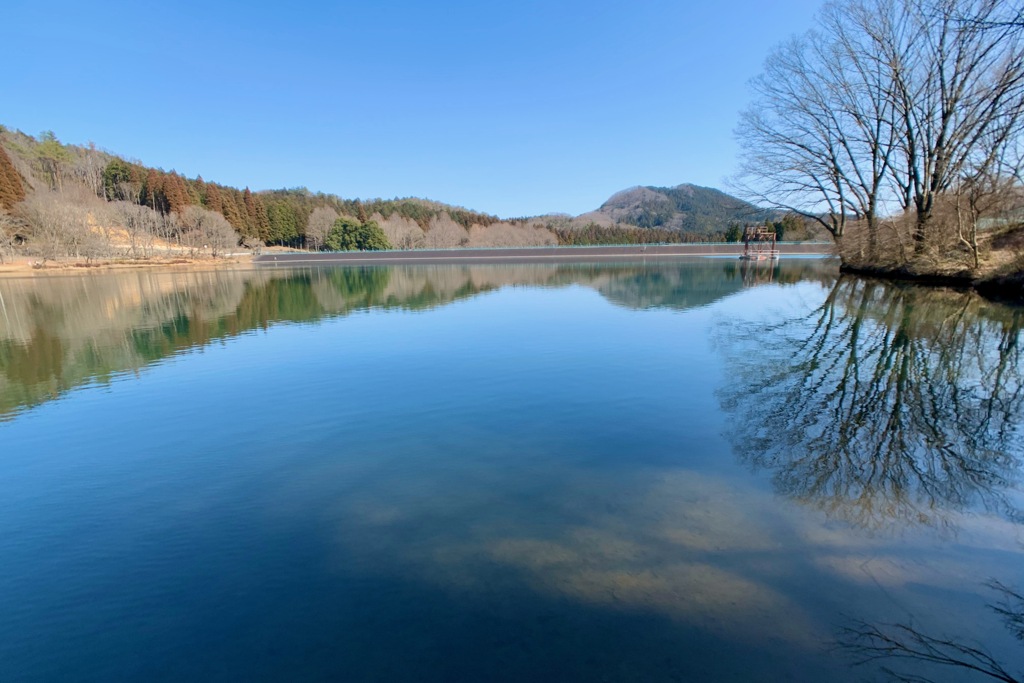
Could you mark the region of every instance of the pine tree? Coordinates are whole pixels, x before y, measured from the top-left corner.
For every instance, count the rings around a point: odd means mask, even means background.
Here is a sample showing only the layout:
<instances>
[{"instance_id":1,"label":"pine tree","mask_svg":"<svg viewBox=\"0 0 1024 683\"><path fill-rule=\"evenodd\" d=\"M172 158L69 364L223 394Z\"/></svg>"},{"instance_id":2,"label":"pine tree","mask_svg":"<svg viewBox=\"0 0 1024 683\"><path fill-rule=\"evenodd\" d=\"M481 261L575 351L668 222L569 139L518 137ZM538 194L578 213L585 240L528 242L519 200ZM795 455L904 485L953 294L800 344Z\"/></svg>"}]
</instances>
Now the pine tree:
<instances>
[{"instance_id":1,"label":"pine tree","mask_svg":"<svg viewBox=\"0 0 1024 683\"><path fill-rule=\"evenodd\" d=\"M164 193L167 204L167 208L169 212L180 213L189 203L188 193L183 178L173 171L169 175L165 176L164 189Z\"/></svg>"},{"instance_id":2,"label":"pine tree","mask_svg":"<svg viewBox=\"0 0 1024 683\"><path fill-rule=\"evenodd\" d=\"M242 193L243 204L245 215L245 229L244 234L251 236L259 237L259 233L257 225L256 209L254 199L250 190L247 186Z\"/></svg>"},{"instance_id":3,"label":"pine tree","mask_svg":"<svg viewBox=\"0 0 1024 683\"><path fill-rule=\"evenodd\" d=\"M292 206L284 202L275 202L268 209L268 217L270 226L268 243L285 244L292 242L298 238L299 234L297 217Z\"/></svg>"},{"instance_id":4,"label":"pine tree","mask_svg":"<svg viewBox=\"0 0 1024 683\"><path fill-rule=\"evenodd\" d=\"M140 204L162 212L162 180L155 169L149 169L145 179L140 197Z\"/></svg>"},{"instance_id":5,"label":"pine tree","mask_svg":"<svg viewBox=\"0 0 1024 683\"><path fill-rule=\"evenodd\" d=\"M122 195L125 184L130 183L133 175L132 170L127 162L116 158L108 163L103 173L103 183L105 196L107 200L123 199Z\"/></svg>"},{"instance_id":6,"label":"pine tree","mask_svg":"<svg viewBox=\"0 0 1024 683\"><path fill-rule=\"evenodd\" d=\"M223 213L223 200L218 186L213 183L206 184L206 191L205 204L207 209L219 213Z\"/></svg>"},{"instance_id":7,"label":"pine tree","mask_svg":"<svg viewBox=\"0 0 1024 683\"><path fill-rule=\"evenodd\" d=\"M245 228L244 211L239 205L240 193L235 188L224 188L222 199L222 213L234 229L246 235Z\"/></svg>"},{"instance_id":8,"label":"pine tree","mask_svg":"<svg viewBox=\"0 0 1024 683\"><path fill-rule=\"evenodd\" d=\"M70 155L64 146L56 137L52 131L44 131L39 138L39 143L36 148L37 157L51 177L52 188L62 191L63 168L70 159Z\"/></svg>"},{"instance_id":9,"label":"pine tree","mask_svg":"<svg viewBox=\"0 0 1024 683\"><path fill-rule=\"evenodd\" d=\"M3 147L0 145L0 209L11 209L17 203L25 198L25 192L22 180Z\"/></svg>"},{"instance_id":10,"label":"pine tree","mask_svg":"<svg viewBox=\"0 0 1024 683\"><path fill-rule=\"evenodd\" d=\"M200 175L195 181L190 181L182 175L182 180L186 189L189 204L199 206L203 205L203 200L205 188Z\"/></svg>"},{"instance_id":11,"label":"pine tree","mask_svg":"<svg viewBox=\"0 0 1024 683\"><path fill-rule=\"evenodd\" d=\"M257 236L266 243L270 239L270 223L267 211L263 202L259 195L254 195L253 199L255 214L255 227L257 231Z\"/></svg>"}]
</instances>

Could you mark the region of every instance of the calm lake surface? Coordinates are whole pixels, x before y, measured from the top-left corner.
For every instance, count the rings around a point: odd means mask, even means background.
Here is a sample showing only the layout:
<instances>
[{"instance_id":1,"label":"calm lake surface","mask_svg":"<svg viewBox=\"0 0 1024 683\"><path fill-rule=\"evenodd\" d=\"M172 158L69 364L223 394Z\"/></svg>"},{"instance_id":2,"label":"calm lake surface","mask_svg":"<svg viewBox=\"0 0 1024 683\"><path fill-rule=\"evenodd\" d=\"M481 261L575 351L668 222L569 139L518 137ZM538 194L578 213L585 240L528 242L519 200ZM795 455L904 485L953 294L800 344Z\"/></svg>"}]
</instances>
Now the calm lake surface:
<instances>
[{"instance_id":1,"label":"calm lake surface","mask_svg":"<svg viewBox=\"0 0 1024 683\"><path fill-rule=\"evenodd\" d=\"M1013 627L1024 608L1007 590L1024 590L1024 379L1024 313L965 293L842 277L828 260L785 260L775 268L709 260L650 265L451 266L116 274L0 280L0 680L223 680L466 681L882 680L876 662L855 667L854 632L908 623L923 634L982 648L1014 674L1024 670L1024 647ZM985 680L911 659L882 663L937 680Z\"/></svg>"}]
</instances>

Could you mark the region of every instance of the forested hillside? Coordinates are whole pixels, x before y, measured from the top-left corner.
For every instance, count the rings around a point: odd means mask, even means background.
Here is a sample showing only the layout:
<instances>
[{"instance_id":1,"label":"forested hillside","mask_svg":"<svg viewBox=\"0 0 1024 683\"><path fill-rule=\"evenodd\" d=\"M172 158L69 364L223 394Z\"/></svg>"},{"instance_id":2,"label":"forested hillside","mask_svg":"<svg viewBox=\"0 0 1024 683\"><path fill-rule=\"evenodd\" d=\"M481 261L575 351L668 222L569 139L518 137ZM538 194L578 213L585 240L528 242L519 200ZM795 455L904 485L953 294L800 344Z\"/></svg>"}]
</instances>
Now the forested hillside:
<instances>
[{"instance_id":1,"label":"forested hillside","mask_svg":"<svg viewBox=\"0 0 1024 683\"><path fill-rule=\"evenodd\" d=\"M221 255L241 247L254 248L270 245L318 250L387 249L650 243L723 240L742 223L762 220L770 214L718 191L685 185L674 188L638 188L616 194L596 212L578 217L550 216L504 220L492 215L418 198L358 200L296 188L256 192L145 165L89 145L63 144L51 131L34 136L0 127L0 256L18 251L46 260L69 256L84 258Z\"/></svg>"}]
</instances>

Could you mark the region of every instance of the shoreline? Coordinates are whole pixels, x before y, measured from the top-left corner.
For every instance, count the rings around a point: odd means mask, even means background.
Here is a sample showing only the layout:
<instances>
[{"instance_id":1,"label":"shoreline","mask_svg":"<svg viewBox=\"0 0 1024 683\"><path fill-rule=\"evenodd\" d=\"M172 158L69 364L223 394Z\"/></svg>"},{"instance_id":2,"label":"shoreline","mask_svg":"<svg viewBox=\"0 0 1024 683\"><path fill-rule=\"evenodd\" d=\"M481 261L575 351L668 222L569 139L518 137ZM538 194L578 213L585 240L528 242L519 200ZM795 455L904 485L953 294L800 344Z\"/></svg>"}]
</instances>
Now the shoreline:
<instances>
[{"instance_id":1,"label":"shoreline","mask_svg":"<svg viewBox=\"0 0 1024 683\"><path fill-rule=\"evenodd\" d=\"M632 260L671 260L689 257L739 257L744 248L742 243L718 244L695 243L664 245L584 246L568 246L446 249L367 252L300 252L263 254L252 259L257 267L360 264L365 265L393 265L427 263L515 264L560 261L611 261L623 259ZM831 245L820 243L795 243L780 245L781 256L815 256L826 257L834 255Z\"/></svg>"},{"instance_id":2,"label":"shoreline","mask_svg":"<svg viewBox=\"0 0 1024 683\"><path fill-rule=\"evenodd\" d=\"M969 273L955 274L934 274L914 272L904 267L892 268L865 266L855 266L843 263L840 267L840 272L860 276L895 282L902 282L924 286L947 287L974 291L985 298L995 302L1020 306L1024 306L1024 270L1005 274L976 276Z\"/></svg>"},{"instance_id":3,"label":"shoreline","mask_svg":"<svg viewBox=\"0 0 1024 683\"><path fill-rule=\"evenodd\" d=\"M107 273L132 270L189 271L344 265L490 264L515 264L559 261L572 262L591 262L633 260L664 262L694 257L715 258L738 257L743 251L743 244L695 244L561 247L539 247L419 250L372 252L333 252L275 251L258 255L245 253L216 258L163 257L146 260L108 259L88 263L71 259L49 262L42 267L37 267L38 259L22 256L0 263L0 278L25 278ZM922 273L905 268L858 266L840 263L839 272L888 281L975 291L988 300L1019 306L1024 305L1024 271L978 276L967 272L950 274ZM780 244L781 257L837 257L829 245L818 243Z\"/></svg>"},{"instance_id":4,"label":"shoreline","mask_svg":"<svg viewBox=\"0 0 1024 683\"><path fill-rule=\"evenodd\" d=\"M249 254L240 254L221 258L192 258L180 257L131 260L132 259L103 259L89 262L73 259L64 259L57 261L50 261L40 267L38 259L30 257L20 257L0 263L0 278L23 278L106 273L133 270L215 270L244 268L248 269L253 267L253 256Z\"/></svg>"},{"instance_id":5,"label":"shoreline","mask_svg":"<svg viewBox=\"0 0 1024 683\"><path fill-rule=\"evenodd\" d=\"M125 258L98 259L90 262L71 258L49 261L40 267L38 258L22 256L0 263L0 278L45 277L136 270L203 270L272 267L297 267L347 265L483 264L511 264L562 261L605 261L628 260L668 261L682 258L705 257L713 258L738 257L743 251L743 244L698 244L558 247L457 248L432 250L325 252L314 252L287 250L264 252L260 255L244 253L215 258L203 257L168 256L134 260ZM784 247L782 256L830 257L834 255L828 245L815 243L794 243Z\"/></svg>"}]
</instances>

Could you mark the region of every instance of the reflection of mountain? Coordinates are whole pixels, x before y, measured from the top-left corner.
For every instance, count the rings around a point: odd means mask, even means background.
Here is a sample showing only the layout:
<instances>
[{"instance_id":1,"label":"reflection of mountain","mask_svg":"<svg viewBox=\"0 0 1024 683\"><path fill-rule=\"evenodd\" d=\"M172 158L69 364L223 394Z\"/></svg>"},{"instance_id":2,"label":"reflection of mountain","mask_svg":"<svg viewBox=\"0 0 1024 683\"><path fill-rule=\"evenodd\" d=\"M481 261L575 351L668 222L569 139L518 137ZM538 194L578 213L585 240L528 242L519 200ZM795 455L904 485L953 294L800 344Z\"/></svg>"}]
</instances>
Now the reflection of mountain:
<instances>
[{"instance_id":1,"label":"reflection of mountain","mask_svg":"<svg viewBox=\"0 0 1024 683\"><path fill-rule=\"evenodd\" d=\"M774 282L791 283L804 279L833 278L833 271L828 262L817 260L794 261L781 264L769 263L760 268L734 259L726 260L705 260L691 264L688 268L656 269L637 269L620 273L597 286L598 290L611 301L620 305L637 309L660 308L686 309L708 305L739 291L745 287Z\"/></svg>"},{"instance_id":2,"label":"reflection of mountain","mask_svg":"<svg viewBox=\"0 0 1024 683\"><path fill-rule=\"evenodd\" d=\"M552 277L547 284L561 284L580 283L595 288L608 300L618 305L633 309L667 308L681 310L709 305L739 291L745 287L776 281L783 284L790 284L804 279L834 279L834 266L825 260L798 260L771 264L761 272L759 278L751 278L749 265L737 260L700 259L688 263L684 266L646 265L576 265L559 267L559 277Z\"/></svg>"},{"instance_id":3,"label":"reflection of mountain","mask_svg":"<svg viewBox=\"0 0 1024 683\"><path fill-rule=\"evenodd\" d=\"M802 318L753 324L739 330L730 327L725 344L733 378L722 394L724 406L732 415L731 431L739 454L755 466L770 471L778 491L869 528L893 523L946 523L951 513L977 506L1017 520L1021 515L1005 494L1017 482L1024 451L1020 430L1024 413L1024 379L1021 374L1023 310L990 305L973 294L897 286L842 276L820 306Z\"/></svg>"},{"instance_id":4,"label":"reflection of mountain","mask_svg":"<svg viewBox=\"0 0 1024 683\"><path fill-rule=\"evenodd\" d=\"M81 277L0 280L0 416L46 401L90 380L108 381L114 374L135 370L174 353L280 322L307 322L366 309L424 310L510 285L557 286L576 284L593 287L617 304L635 308L666 307L681 309L709 303L741 289L742 279L736 262L705 261L674 265L471 265L341 268L283 271L139 272ZM804 276L805 263L790 272L791 279Z\"/></svg>"},{"instance_id":5,"label":"reflection of mountain","mask_svg":"<svg viewBox=\"0 0 1024 683\"><path fill-rule=\"evenodd\" d=\"M630 308L644 309L661 307L679 309L685 309L707 305L742 290L743 282L737 275L734 263L730 261L724 269L720 263L702 263L686 269L660 270L650 272L640 271L609 279L598 287L599 291L612 302Z\"/></svg>"}]
</instances>

